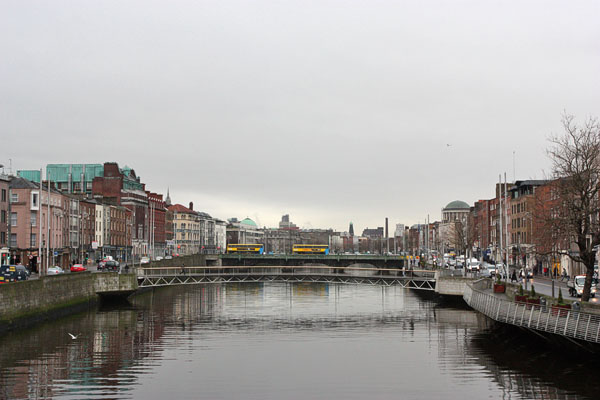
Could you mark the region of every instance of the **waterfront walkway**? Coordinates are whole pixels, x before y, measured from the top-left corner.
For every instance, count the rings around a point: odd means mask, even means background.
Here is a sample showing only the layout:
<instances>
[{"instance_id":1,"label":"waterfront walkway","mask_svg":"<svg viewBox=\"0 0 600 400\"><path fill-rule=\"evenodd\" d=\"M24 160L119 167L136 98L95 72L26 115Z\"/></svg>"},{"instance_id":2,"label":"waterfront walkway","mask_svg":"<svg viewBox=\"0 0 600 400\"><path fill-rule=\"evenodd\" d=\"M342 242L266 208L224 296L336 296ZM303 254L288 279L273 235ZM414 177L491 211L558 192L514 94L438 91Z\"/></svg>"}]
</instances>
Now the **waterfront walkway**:
<instances>
[{"instance_id":1,"label":"waterfront walkway","mask_svg":"<svg viewBox=\"0 0 600 400\"><path fill-rule=\"evenodd\" d=\"M600 311L592 304L584 305L585 309L562 309L552 305L552 299L547 299L545 304L538 305L514 301L514 297L511 291L515 290L514 286L507 287L508 293L493 293L491 279L481 279L466 285L463 297L468 305L495 321L521 327L539 332L560 335L566 338L576 339L592 343L600 343Z\"/></svg>"}]
</instances>

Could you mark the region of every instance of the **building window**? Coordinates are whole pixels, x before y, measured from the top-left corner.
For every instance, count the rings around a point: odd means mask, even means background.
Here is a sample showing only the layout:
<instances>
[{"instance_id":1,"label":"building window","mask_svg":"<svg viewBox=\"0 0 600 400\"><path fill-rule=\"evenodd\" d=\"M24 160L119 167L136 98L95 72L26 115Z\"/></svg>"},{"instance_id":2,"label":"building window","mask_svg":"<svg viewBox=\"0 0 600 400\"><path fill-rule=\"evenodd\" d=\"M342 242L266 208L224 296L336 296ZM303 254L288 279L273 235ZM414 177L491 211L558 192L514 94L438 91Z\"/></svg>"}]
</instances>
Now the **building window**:
<instances>
[{"instance_id":1,"label":"building window","mask_svg":"<svg viewBox=\"0 0 600 400\"><path fill-rule=\"evenodd\" d=\"M1 212L0 222L2 223L6 223L6 212L7 211L3 210Z\"/></svg>"},{"instance_id":2,"label":"building window","mask_svg":"<svg viewBox=\"0 0 600 400\"><path fill-rule=\"evenodd\" d=\"M15 233L11 233L11 241L10 246L13 247L17 247L17 234Z\"/></svg>"},{"instance_id":3,"label":"building window","mask_svg":"<svg viewBox=\"0 0 600 400\"><path fill-rule=\"evenodd\" d=\"M6 245L6 232L0 232L0 244L5 245Z\"/></svg>"},{"instance_id":4,"label":"building window","mask_svg":"<svg viewBox=\"0 0 600 400\"><path fill-rule=\"evenodd\" d=\"M17 226L17 213L15 212L11 212L11 226L13 227Z\"/></svg>"},{"instance_id":5,"label":"building window","mask_svg":"<svg viewBox=\"0 0 600 400\"><path fill-rule=\"evenodd\" d=\"M16 193L11 193L11 203L15 203L19 201L18 194Z\"/></svg>"},{"instance_id":6,"label":"building window","mask_svg":"<svg viewBox=\"0 0 600 400\"><path fill-rule=\"evenodd\" d=\"M38 209L39 207L39 193L35 192L31 192L31 209Z\"/></svg>"},{"instance_id":7,"label":"building window","mask_svg":"<svg viewBox=\"0 0 600 400\"><path fill-rule=\"evenodd\" d=\"M6 189L2 189L1 192L1 200L2 202L6 202L7 200L7 193Z\"/></svg>"},{"instance_id":8,"label":"building window","mask_svg":"<svg viewBox=\"0 0 600 400\"><path fill-rule=\"evenodd\" d=\"M37 212L32 211L30 214L30 224L33 228L34 227L37 225Z\"/></svg>"},{"instance_id":9,"label":"building window","mask_svg":"<svg viewBox=\"0 0 600 400\"><path fill-rule=\"evenodd\" d=\"M30 247L33 248L37 245L37 238L36 233L31 233L31 240Z\"/></svg>"}]
</instances>

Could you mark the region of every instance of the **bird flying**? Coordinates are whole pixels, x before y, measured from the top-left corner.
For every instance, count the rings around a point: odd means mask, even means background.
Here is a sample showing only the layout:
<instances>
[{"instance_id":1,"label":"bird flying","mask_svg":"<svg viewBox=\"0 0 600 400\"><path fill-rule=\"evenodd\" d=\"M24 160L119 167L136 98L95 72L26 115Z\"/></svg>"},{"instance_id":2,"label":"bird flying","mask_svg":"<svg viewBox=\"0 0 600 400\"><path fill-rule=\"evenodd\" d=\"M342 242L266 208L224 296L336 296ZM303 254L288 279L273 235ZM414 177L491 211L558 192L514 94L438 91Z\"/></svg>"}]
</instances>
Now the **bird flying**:
<instances>
[{"instance_id":1,"label":"bird flying","mask_svg":"<svg viewBox=\"0 0 600 400\"><path fill-rule=\"evenodd\" d=\"M71 334L73 333L68 333L68 334L71 338L72 339L74 340L77 339L80 334L76 335Z\"/></svg>"}]
</instances>

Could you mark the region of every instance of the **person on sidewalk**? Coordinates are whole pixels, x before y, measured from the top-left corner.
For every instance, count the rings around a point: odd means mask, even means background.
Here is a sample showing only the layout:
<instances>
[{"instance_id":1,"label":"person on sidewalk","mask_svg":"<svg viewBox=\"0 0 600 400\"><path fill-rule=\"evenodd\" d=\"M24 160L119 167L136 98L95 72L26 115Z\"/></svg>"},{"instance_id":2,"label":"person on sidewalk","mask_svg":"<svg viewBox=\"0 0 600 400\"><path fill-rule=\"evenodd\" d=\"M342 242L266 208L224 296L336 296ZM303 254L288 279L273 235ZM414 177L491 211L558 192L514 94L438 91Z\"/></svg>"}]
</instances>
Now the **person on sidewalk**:
<instances>
[{"instance_id":1,"label":"person on sidewalk","mask_svg":"<svg viewBox=\"0 0 600 400\"><path fill-rule=\"evenodd\" d=\"M513 270L511 277L511 283L516 282L518 281L516 273L516 270Z\"/></svg>"}]
</instances>

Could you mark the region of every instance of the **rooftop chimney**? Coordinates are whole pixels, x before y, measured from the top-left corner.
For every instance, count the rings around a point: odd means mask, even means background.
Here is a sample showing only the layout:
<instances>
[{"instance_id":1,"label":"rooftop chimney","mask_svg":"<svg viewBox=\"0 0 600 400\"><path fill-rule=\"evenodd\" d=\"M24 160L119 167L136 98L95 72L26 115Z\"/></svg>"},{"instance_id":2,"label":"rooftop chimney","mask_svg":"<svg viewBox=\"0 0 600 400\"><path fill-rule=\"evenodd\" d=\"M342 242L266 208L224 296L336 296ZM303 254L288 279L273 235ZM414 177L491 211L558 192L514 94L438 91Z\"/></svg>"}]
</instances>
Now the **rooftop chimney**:
<instances>
[{"instance_id":1,"label":"rooftop chimney","mask_svg":"<svg viewBox=\"0 0 600 400\"><path fill-rule=\"evenodd\" d=\"M189 209L193 211L193 202L189 202Z\"/></svg>"}]
</instances>

